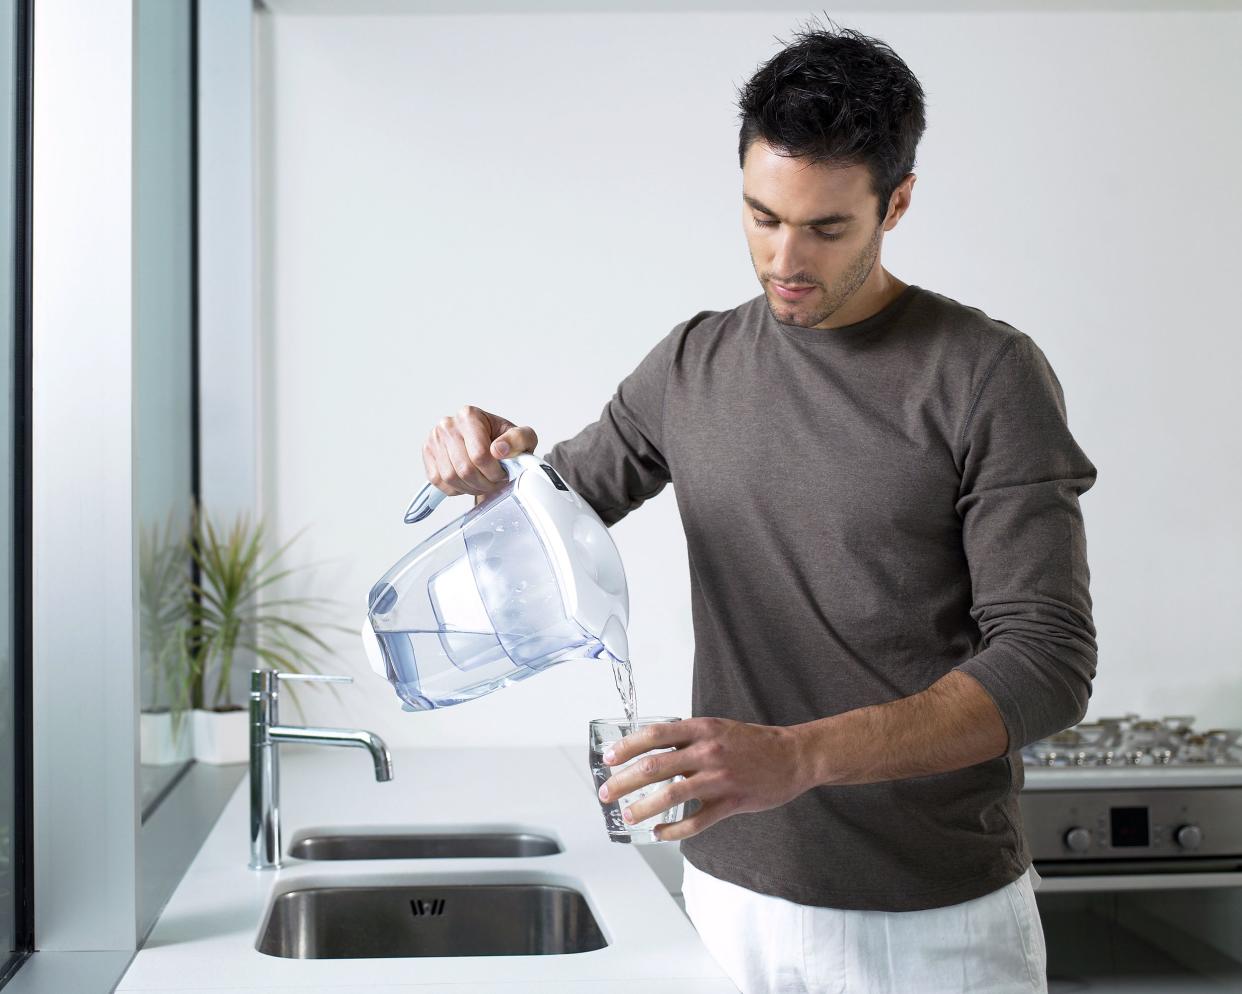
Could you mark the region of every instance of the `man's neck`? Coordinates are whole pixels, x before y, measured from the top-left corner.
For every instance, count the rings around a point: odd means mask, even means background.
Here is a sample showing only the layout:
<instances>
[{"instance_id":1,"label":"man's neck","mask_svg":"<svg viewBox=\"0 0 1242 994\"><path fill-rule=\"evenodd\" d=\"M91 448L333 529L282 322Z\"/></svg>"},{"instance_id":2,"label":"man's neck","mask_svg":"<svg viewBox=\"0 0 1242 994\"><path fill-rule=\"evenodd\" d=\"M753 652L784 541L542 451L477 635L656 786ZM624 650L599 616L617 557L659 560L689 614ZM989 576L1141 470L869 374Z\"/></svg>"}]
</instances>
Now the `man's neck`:
<instances>
[{"instance_id":1,"label":"man's neck","mask_svg":"<svg viewBox=\"0 0 1242 994\"><path fill-rule=\"evenodd\" d=\"M867 319L887 307L906 289L909 285L881 269L875 281L876 286L870 286L871 280L857 291L847 304L831 315L830 319L832 324L822 330L848 326Z\"/></svg>"}]
</instances>

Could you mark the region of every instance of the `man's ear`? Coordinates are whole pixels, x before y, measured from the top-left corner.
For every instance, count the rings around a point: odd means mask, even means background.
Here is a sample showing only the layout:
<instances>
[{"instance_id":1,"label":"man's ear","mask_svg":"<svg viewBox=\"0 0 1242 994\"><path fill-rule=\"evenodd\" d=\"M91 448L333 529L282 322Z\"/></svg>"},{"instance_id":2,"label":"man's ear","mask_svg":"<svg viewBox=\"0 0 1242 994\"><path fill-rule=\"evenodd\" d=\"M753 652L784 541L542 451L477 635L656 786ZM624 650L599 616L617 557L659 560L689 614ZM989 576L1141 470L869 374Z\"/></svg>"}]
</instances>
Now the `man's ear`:
<instances>
[{"instance_id":1,"label":"man's ear","mask_svg":"<svg viewBox=\"0 0 1242 994\"><path fill-rule=\"evenodd\" d=\"M903 180L894 191L890 198L889 209L883 225L883 231L893 230L899 220L909 208L912 197L913 186L917 180L916 174L910 173Z\"/></svg>"}]
</instances>

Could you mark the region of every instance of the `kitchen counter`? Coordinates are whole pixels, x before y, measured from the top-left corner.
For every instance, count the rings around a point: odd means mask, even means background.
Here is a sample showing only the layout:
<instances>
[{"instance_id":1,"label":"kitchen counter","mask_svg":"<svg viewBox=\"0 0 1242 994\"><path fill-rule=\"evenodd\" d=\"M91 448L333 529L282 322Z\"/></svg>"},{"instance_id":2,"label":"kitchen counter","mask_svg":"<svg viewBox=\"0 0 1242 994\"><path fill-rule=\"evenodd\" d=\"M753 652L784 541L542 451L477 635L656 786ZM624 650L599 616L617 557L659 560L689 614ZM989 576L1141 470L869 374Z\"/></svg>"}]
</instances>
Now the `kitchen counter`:
<instances>
[{"instance_id":1,"label":"kitchen counter","mask_svg":"<svg viewBox=\"0 0 1242 994\"><path fill-rule=\"evenodd\" d=\"M523 994L541 992L736 994L736 990L704 948L692 926L636 848L608 841L583 751L565 748L393 750L393 781L375 783L370 758L363 750L282 745L280 808L284 848L307 830L353 830L382 827L413 831L530 830L558 839L562 853L523 858L314 861L289 860L279 871L253 871L248 868L248 780L240 784L118 986L116 991L216 992L297 991L301 994L349 994L356 991L419 994L449 988L456 994ZM304 960L259 954L254 945L273 895L296 887L368 883L449 882L449 878L565 884L583 893L609 945L599 950L561 955L380 958Z\"/></svg>"}]
</instances>

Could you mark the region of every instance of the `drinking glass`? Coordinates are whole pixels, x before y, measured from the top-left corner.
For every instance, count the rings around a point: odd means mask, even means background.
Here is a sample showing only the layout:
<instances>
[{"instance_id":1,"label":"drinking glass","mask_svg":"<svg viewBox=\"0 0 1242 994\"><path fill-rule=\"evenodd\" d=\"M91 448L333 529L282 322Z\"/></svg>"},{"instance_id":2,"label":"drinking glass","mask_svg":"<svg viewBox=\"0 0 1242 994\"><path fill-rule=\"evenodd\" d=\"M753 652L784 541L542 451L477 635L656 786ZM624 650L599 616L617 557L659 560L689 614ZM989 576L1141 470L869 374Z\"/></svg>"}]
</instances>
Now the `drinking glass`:
<instances>
[{"instance_id":1,"label":"drinking glass","mask_svg":"<svg viewBox=\"0 0 1242 994\"><path fill-rule=\"evenodd\" d=\"M683 776L677 775L673 778L641 787L630 793L607 802L599 801L607 830L612 841L625 844L659 842L652 832L657 825L675 822L682 819L684 804L680 803L641 822L628 825L622 818L622 809L661 789L666 784L683 780ZM610 745L646 725L678 721L677 717L639 717L631 721L625 718L595 719L589 723L589 761L596 790L597 802L599 787L615 773L626 768L643 756L653 753L673 751L673 748L653 749L615 767L608 767L603 760L603 754Z\"/></svg>"}]
</instances>

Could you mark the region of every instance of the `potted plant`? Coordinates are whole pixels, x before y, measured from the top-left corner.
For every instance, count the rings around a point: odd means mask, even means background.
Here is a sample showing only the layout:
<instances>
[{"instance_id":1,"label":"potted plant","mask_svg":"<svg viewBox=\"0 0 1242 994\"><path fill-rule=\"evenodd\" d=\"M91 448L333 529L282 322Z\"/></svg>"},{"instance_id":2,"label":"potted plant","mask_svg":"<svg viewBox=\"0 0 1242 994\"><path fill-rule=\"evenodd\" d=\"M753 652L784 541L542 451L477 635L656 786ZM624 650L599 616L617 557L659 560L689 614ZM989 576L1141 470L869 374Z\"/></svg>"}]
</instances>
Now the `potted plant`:
<instances>
[{"instance_id":1,"label":"potted plant","mask_svg":"<svg viewBox=\"0 0 1242 994\"><path fill-rule=\"evenodd\" d=\"M232 700L233 667L239 660L252 661L286 672L320 672L312 654L330 649L321 637L291 614L314 603L331 603L324 598L263 596L271 586L296 571L280 567L283 556L300 532L269 556L265 551L265 528L262 520L252 523L248 515L239 514L227 530L218 529L208 516L195 509L191 529L190 550L199 577L191 584L189 649L194 659L192 690L195 758L206 763L240 763L248 760L248 710ZM296 694L289 688L295 706L301 711Z\"/></svg>"},{"instance_id":2,"label":"potted plant","mask_svg":"<svg viewBox=\"0 0 1242 994\"><path fill-rule=\"evenodd\" d=\"M145 676L141 683L145 700L140 712L140 761L145 765L165 765L184 762L192 757L192 739L188 717L194 662L188 647L190 574L185 531L177 535L172 514L163 529L157 524L139 530L139 600L140 658Z\"/></svg>"}]
</instances>

